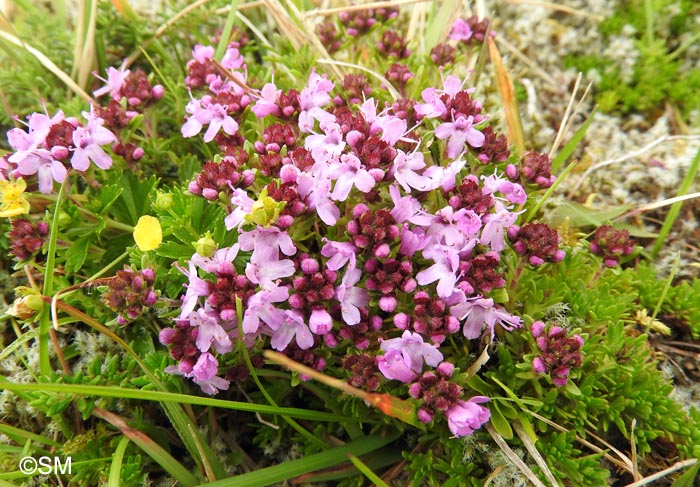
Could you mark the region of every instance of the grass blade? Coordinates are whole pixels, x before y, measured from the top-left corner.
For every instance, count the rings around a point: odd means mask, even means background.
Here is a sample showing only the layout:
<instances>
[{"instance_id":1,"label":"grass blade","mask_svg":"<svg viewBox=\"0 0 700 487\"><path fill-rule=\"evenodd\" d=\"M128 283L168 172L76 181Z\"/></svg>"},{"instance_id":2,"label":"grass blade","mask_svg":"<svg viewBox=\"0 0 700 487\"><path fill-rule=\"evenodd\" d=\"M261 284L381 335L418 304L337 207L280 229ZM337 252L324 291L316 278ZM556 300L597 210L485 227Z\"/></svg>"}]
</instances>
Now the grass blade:
<instances>
[{"instance_id":1,"label":"grass blade","mask_svg":"<svg viewBox=\"0 0 700 487\"><path fill-rule=\"evenodd\" d=\"M108 487L119 487L121 479L121 469L125 452L129 442L130 441L128 437L124 436L120 441L115 451L110 469L108 480Z\"/></svg>"},{"instance_id":2,"label":"grass blade","mask_svg":"<svg viewBox=\"0 0 700 487\"><path fill-rule=\"evenodd\" d=\"M678 201L671 206L652 249L651 253L652 259L656 259L661 248L664 244L677 218L683 202ZM700 149L692 161L687 173L681 184L678 194L679 197L687 194L690 189L691 185L697 176L700 165Z\"/></svg>"},{"instance_id":3,"label":"grass blade","mask_svg":"<svg viewBox=\"0 0 700 487\"><path fill-rule=\"evenodd\" d=\"M123 418L111 412L94 407L93 414L111 424L122 432L128 440L132 441L136 444L176 480L185 487L193 487L199 484L199 480L187 469L159 445L144 433L129 426ZM112 479L112 471L110 471L110 483Z\"/></svg>"},{"instance_id":4,"label":"grass blade","mask_svg":"<svg viewBox=\"0 0 700 487\"><path fill-rule=\"evenodd\" d=\"M239 0L232 0L230 6L230 10L225 25L215 52L215 58L218 62L222 61L228 45L236 16Z\"/></svg>"},{"instance_id":5,"label":"grass blade","mask_svg":"<svg viewBox=\"0 0 700 487\"><path fill-rule=\"evenodd\" d=\"M352 454L347 454L350 460L364 476L378 487L390 487L361 460L356 456Z\"/></svg>"},{"instance_id":6,"label":"grass blade","mask_svg":"<svg viewBox=\"0 0 700 487\"><path fill-rule=\"evenodd\" d=\"M286 481L303 474L315 471L348 461L348 454L359 456L375 451L399 437L399 433L395 433L385 437L375 435L367 436L361 439L353 441L342 446L330 449L321 453L310 455L304 458L283 463L275 466L262 469L211 483L201 485L200 487L257 487Z\"/></svg>"},{"instance_id":7,"label":"grass blade","mask_svg":"<svg viewBox=\"0 0 700 487\"><path fill-rule=\"evenodd\" d=\"M32 47L13 35L4 31L0 30L0 38L8 42L24 49L37 59L46 69L60 79L68 88L85 101L89 103L92 101L91 97L67 74L63 71L45 55L36 49Z\"/></svg>"},{"instance_id":8,"label":"grass blade","mask_svg":"<svg viewBox=\"0 0 700 487\"><path fill-rule=\"evenodd\" d=\"M331 422L342 421L349 421L353 419L344 416L305 409L280 407L254 404L175 393L149 390L133 389L111 386L102 386L56 383L15 383L7 381L0 381L0 390L27 392L36 391L64 393L85 396L111 397L126 399L137 399L151 401L206 406L271 415L283 415L300 419ZM363 421L359 419L355 421Z\"/></svg>"},{"instance_id":9,"label":"grass blade","mask_svg":"<svg viewBox=\"0 0 700 487\"><path fill-rule=\"evenodd\" d=\"M562 165L571 155L579 144L583 139L594 118L595 109L589 116L582 126L575 132L573 136L552 161L552 165L551 170L555 174Z\"/></svg>"},{"instance_id":10,"label":"grass blade","mask_svg":"<svg viewBox=\"0 0 700 487\"><path fill-rule=\"evenodd\" d=\"M439 43L445 40L451 28L458 16L461 2L454 0L448 0L441 2L437 2L436 5L440 5L439 9L435 12L425 29L424 34L424 41L422 45L424 53L428 53Z\"/></svg>"}]
</instances>

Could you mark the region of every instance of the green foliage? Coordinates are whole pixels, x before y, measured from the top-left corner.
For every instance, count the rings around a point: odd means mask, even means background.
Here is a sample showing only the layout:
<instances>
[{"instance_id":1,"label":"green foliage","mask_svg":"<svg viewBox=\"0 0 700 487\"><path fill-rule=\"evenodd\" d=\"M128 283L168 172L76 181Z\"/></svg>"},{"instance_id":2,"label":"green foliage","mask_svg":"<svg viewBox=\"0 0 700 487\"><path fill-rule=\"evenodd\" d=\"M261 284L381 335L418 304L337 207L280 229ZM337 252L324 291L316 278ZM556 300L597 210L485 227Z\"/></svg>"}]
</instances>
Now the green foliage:
<instances>
[{"instance_id":1,"label":"green foliage","mask_svg":"<svg viewBox=\"0 0 700 487\"><path fill-rule=\"evenodd\" d=\"M623 80L619 65L601 54L569 54L564 59L564 65L586 72L595 69L601 77L596 85L598 105L603 112L621 111L626 114L633 111L644 112L662 112L664 103L669 101L677 105L685 117L700 104L700 69L685 53L686 46L682 46L681 34L692 32L692 17L698 13L697 3L690 0L651 0L651 12L645 9L645 0L628 0L620 2L614 14L600 24L599 30L606 43L612 36L619 35L626 26L634 27L638 57L635 62L630 80ZM650 21L652 25L651 36L649 29Z\"/></svg>"}]
</instances>

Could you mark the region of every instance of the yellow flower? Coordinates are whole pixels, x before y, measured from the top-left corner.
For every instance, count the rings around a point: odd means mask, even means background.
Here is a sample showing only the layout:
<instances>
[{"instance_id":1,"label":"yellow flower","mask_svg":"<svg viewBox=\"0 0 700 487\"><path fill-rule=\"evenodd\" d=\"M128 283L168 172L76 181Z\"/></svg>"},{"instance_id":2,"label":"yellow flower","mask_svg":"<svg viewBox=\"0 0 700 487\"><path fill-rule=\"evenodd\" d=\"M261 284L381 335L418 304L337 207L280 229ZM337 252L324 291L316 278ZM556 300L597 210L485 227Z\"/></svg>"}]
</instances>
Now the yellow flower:
<instances>
[{"instance_id":1,"label":"yellow flower","mask_svg":"<svg viewBox=\"0 0 700 487\"><path fill-rule=\"evenodd\" d=\"M26 182L21 178L16 180L4 181L0 180L0 217L15 217L29 212L30 206L24 196L24 192L26 188Z\"/></svg>"},{"instance_id":2,"label":"yellow flower","mask_svg":"<svg viewBox=\"0 0 700 487\"><path fill-rule=\"evenodd\" d=\"M134 228L133 235L138 248L143 251L147 251L155 249L162 243L162 230L158 219L152 216L145 215L141 216L137 224Z\"/></svg>"}]
</instances>

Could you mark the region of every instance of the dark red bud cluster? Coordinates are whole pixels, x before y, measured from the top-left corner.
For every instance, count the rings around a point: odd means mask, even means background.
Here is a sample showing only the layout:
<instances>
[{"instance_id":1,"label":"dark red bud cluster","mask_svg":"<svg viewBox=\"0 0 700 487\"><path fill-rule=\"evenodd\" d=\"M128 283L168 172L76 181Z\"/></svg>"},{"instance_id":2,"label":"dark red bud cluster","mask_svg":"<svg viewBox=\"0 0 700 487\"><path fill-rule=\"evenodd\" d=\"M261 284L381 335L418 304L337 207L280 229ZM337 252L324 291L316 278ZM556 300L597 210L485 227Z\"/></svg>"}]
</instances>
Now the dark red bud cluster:
<instances>
[{"instance_id":1,"label":"dark red bud cluster","mask_svg":"<svg viewBox=\"0 0 700 487\"><path fill-rule=\"evenodd\" d=\"M33 224L30 220L23 218L11 220L12 228L8 234L11 251L9 252L13 255L20 261L24 261L29 259L40 251L49 233L49 227L47 223L42 221Z\"/></svg>"},{"instance_id":2,"label":"dark red bud cluster","mask_svg":"<svg viewBox=\"0 0 700 487\"><path fill-rule=\"evenodd\" d=\"M631 254L634 248L634 242L630 237L628 230L617 230L613 227L609 225L604 225L596 230L590 244L590 248L593 253L603 258L605 266L610 267L614 267L618 265L621 257L626 256Z\"/></svg>"}]
</instances>

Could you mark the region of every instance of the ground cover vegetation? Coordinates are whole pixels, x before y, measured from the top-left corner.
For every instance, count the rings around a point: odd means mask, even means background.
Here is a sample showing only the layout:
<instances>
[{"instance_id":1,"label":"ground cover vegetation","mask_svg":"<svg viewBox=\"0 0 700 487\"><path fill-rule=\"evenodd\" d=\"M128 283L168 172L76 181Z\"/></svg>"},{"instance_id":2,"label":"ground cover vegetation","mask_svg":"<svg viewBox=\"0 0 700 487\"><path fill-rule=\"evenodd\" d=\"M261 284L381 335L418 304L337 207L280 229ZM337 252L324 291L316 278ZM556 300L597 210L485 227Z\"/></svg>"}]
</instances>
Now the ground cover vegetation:
<instances>
[{"instance_id":1,"label":"ground cover vegetation","mask_svg":"<svg viewBox=\"0 0 700 487\"><path fill-rule=\"evenodd\" d=\"M578 195L561 196L561 185L573 172L593 115L566 109L550 152L534 148L518 111L522 84L510 75L498 39L511 36L498 21L456 1L357 5L329 9L296 1L171 3L156 13L115 2L80 2L76 15L59 2L43 6L18 1L0 30L3 149L0 170L3 316L0 320L0 485L213 485L587 485L694 485L700 464L700 411L691 378L659 352L682 340L691 348L700 336L700 282L674 265L659 265L658 253L673 236L684 196L695 191L700 152L687 165L678 200L595 210ZM663 26L645 23L647 36L632 36L640 53L629 84L602 57L575 54L561 62L610 77L596 87L602 110L648 113L668 101L692 127L695 68L684 68L697 39L686 36L694 2L626 2L602 25L601 36L633 29L652 12L674 11ZM20 458L71 458L71 473L22 472ZM647 88L649 70L665 73L655 92ZM665 212L655 227L642 220L652 210Z\"/></svg>"}]
</instances>

